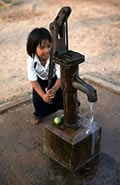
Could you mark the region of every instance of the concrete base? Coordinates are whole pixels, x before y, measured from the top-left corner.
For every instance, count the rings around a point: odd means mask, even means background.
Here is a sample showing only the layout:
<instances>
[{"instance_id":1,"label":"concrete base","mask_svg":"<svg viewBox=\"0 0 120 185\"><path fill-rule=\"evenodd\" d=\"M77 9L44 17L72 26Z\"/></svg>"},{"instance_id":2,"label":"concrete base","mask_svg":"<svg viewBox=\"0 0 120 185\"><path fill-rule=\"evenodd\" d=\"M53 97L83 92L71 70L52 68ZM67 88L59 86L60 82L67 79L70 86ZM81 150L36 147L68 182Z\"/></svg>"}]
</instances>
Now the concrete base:
<instances>
[{"instance_id":1,"label":"concrete base","mask_svg":"<svg viewBox=\"0 0 120 185\"><path fill-rule=\"evenodd\" d=\"M58 162L65 167L72 171L78 169L87 163L92 159L99 153L100 149L101 132L101 128L98 123L94 122L90 125L91 124L87 122L89 121L85 121L83 125L81 125L81 128L74 130L76 129L69 128L63 129L62 126L55 125L54 123L48 124L44 127L43 136L43 151L50 157Z\"/></svg>"}]
</instances>

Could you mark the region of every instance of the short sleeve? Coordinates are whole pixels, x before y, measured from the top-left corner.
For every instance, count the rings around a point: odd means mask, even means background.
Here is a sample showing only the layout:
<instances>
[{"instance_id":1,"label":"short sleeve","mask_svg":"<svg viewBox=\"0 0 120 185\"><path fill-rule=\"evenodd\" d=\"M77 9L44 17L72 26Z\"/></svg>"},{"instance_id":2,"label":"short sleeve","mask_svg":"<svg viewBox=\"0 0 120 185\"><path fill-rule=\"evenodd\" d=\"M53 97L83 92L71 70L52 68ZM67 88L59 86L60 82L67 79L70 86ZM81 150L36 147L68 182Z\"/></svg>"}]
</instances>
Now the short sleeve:
<instances>
[{"instance_id":1,"label":"short sleeve","mask_svg":"<svg viewBox=\"0 0 120 185\"><path fill-rule=\"evenodd\" d=\"M61 78L60 71L60 65L59 64L55 64L56 70L56 72L57 78Z\"/></svg>"},{"instance_id":2,"label":"short sleeve","mask_svg":"<svg viewBox=\"0 0 120 185\"><path fill-rule=\"evenodd\" d=\"M37 81L37 77L36 72L34 66L34 62L32 57L28 57L27 62L27 75L29 80L32 81Z\"/></svg>"}]
</instances>

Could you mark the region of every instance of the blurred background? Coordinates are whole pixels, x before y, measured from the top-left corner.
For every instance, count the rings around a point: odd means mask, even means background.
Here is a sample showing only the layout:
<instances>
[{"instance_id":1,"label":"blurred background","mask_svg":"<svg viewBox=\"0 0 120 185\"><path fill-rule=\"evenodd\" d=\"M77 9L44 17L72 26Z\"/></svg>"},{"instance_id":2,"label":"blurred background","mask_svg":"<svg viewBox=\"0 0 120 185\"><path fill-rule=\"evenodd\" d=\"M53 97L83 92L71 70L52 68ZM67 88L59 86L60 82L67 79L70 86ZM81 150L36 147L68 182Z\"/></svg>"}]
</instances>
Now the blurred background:
<instances>
[{"instance_id":1,"label":"blurred background","mask_svg":"<svg viewBox=\"0 0 120 185\"><path fill-rule=\"evenodd\" d=\"M72 12L68 20L69 32L69 49L80 52L80 53L84 54L86 59L84 63L79 65L79 69L80 75L87 74L103 79L112 83L119 86L120 84L120 80L119 76L120 72L120 8L120 0L114 0L71 0L0 0L0 75L0 104L2 104L16 99L22 97L27 96L31 94L31 88L30 83L27 78L26 61L27 60L26 45L27 36L32 29L36 27L45 27L49 29L49 25L55 18L59 10L64 6L69 6L72 8Z\"/></svg>"}]
</instances>

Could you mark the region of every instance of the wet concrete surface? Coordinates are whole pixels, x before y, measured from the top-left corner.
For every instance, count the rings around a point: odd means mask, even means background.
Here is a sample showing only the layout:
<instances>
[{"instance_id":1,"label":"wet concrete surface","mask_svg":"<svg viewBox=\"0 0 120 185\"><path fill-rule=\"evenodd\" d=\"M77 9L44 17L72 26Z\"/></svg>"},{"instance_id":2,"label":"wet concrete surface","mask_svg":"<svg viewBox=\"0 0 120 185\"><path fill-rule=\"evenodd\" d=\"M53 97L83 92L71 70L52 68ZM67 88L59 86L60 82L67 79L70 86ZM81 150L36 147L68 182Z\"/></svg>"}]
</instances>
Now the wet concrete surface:
<instances>
[{"instance_id":1,"label":"wet concrete surface","mask_svg":"<svg viewBox=\"0 0 120 185\"><path fill-rule=\"evenodd\" d=\"M61 111L58 112L44 119L40 125L31 125L30 120L32 115L33 109L31 102L26 103L19 106L15 108L9 110L0 115L0 185L62 185L119 185L120 183L120 120L120 96L113 93L107 90L102 88L96 87L98 94L98 101L95 107L94 118L95 116L95 121L99 123L102 127L102 133L101 150L99 156L94 160L88 164L83 168L75 172L71 172L65 168L55 161L46 156L43 152L43 137L42 137L44 125L48 123L48 122L52 123L55 116L61 114ZM86 96L81 93L79 95L79 99L81 99L81 108L83 116L88 116L89 112L89 109Z\"/></svg>"}]
</instances>

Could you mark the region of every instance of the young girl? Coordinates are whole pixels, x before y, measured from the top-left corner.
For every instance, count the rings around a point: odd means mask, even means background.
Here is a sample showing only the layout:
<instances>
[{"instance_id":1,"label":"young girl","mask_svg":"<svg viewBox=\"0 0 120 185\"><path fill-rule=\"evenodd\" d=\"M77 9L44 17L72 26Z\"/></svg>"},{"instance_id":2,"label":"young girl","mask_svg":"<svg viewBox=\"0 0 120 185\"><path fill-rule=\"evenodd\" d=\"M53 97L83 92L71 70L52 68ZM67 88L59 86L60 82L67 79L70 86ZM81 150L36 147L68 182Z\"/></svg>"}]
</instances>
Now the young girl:
<instances>
[{"instance_id":1,"label":"young girl","mask_svg":"<svg viewBox=\"0 0 120 185\"><path fill-rule=\"evenodd\" d=\"M31 122L34 124L39 124L41 120L41 118L53 113L60 109L63 109L63 99L61 87L60 72L60 66L56 63L53 72L52 84L52 88L48 90L46 90L48 85L48 76L50 57L51 47L51 43L52 39L50 34L48 30L44 28L36 28L32 30L28 36L27 45L27 52L29 56L27 62L28 79L30 80L33 90L33 103L35 110L33 118Z\"/></svg>"}]
</instances>

